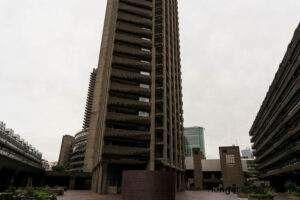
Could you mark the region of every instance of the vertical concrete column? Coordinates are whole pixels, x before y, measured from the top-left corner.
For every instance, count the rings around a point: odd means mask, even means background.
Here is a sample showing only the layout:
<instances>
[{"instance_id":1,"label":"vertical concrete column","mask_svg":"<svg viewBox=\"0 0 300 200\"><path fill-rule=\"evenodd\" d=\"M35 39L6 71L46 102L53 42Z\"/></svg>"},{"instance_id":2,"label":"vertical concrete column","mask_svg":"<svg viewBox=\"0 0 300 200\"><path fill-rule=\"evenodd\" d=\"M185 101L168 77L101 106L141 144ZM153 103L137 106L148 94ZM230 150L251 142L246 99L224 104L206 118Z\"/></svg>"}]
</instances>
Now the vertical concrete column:
<instances>
[{"instance_id":1,"label":"vertical concrete column","mask_svg":"<svg viewBox=\"0 0 300 200\"><path fill-rule=\"evenodd\" d=\"M185 179L184 172L181 173L181 178L182 182L181 189L182 192L185 191Z\"/></svg>"},{"instance_id":2,"label":"vertical concrete column","mask_svg":"<svg viewBox=\"0 0 300 200\"><path fill-rule=\"evenodd\" d=\"M203 189L203 176L202 167L202 163L201 161L204 157L201 152L200 149L201 148L193 148L193 152L194 168L194 182L195 186L201 188L199 189Z\"/></svg>"},{"instance_id":3,"label":"vertical concrete column","mask_svg":"<svg viewBox=\"0 0 300 200\"><path fill-rule=\"evenodd\" d=\"M69 180L69 188L70 190L74 190L75 188L75 177L71 176Z\"/></svg>"},{"instance_id":4,"label":"vertical concrete column","mask_svg":"<svg viewBox=\"0 0 300 200\"><path fill-rule=\"evenodd\" d=\"M106 163L103 164L102 175L102 189L101 193L103 194L107 194L107 174L108 164Z\"/></svg>"},{"instance_id":5,"label":"vertical concrete column","mask_svg":"<svg viewBox=\"0 0 300 200\"><path fill-rule=\"evenodd\" d=\"M180 192L181 190L181 175L180 171L177 171L176 175L177 173L177 178L176 176L177 180L177 192Z\"/></svg>"},{"instance_id":6,"label":"vertical concrete column","mask_svg":"<svg viewBox=\"0 0 300 200\"><path fill-rule=\"evenodd\" d=\"M98 180L97 178L98 183L97 188L97 192L100 193L101 191L102 185L103 171L103 166L101 162L101 166L100 164L97 174L98 174Z\"/></svg>"}]
</instances>

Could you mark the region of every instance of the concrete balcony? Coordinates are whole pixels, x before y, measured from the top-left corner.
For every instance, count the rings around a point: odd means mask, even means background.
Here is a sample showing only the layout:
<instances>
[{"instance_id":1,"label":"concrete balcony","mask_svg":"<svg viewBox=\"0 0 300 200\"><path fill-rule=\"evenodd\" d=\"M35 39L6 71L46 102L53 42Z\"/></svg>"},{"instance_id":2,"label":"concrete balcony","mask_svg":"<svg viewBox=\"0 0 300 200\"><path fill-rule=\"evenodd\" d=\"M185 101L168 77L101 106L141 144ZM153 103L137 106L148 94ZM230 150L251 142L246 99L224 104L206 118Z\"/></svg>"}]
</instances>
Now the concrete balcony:
<instances>
[{"instance_id":1,"label":"concrete balcony","mask_svg":"<svg viewBox=\"0 0 300 200\"><path fill-rule=\"evenodd\" d=\"M83 161L84 163L83 159L82 161L71 162L70 165L72 167L76 166L77 165L83 165Z\"/></svg>"},{"instance_id":2,"label":"concrete balcony","mask_svg":"<svg viewBox=\"0 0 300 200\"><path fill-rule=\"evenodd\" d=\"M0 146L0 158L3 157L10 159L14 161L20 162L28 166L30 166L38 169L42 169L42 164L38 162L35 162L31 160L12 151L4 147Z\"/></svg>"},{"instance_id":3,"label":"concrete balcony","mask_svg":"<svg viewBox=\"0 0 300 200\"><path fill-rule=\"evenodd\" d=\"M132 122L137 124L150 125L150 117L143 117L136 115L125 114L119 113L108 112L107 115L107 120L109 121L126 122Z\"/></svg>"},{"instance_id":4,"label":"concrete balcony","mask_svg":"<svg viewBox=\"0 0 300 200\"><path fill-rule=\"evenodd\" d=\"M138 69L151 72L152 67L151 63L141 62L141 60L137 59L131 59L118 56L114 56L112 61L113 63L113 65L117 65L126 66L136 69Z\"/></svg>"},{"instance_id":5,"label":"concrete balcony","mask_svg":"<svg viewBox=\"0 0 300 200\"><path fill-rule=\"evenodd\" d=\"M116 83L111 83L111 85L110 89L114 91L127 93L132 94L134 94L146 96L151 96L151 90L148 88L140 88L139 86L127 85Z\"/></svg>"},{"instance_id":6,"label":"concrete balcony","mask_svg":"<svg viewBox=\"0 0 300 200\"><path fill-rule=\"evenodd\" d=\"M81 154L72 154L70 158L71 162L73 160L82 159L83 160L85 156L85 154L83 153Z\"/></svg>"},{"instance_id":7,"label":"concrete balcony","mask_svg":"<svg viewBox=\"0 0 300 200\"><path fill-rule=\"evenodd\" d=\"M124 21L135 24L142 25L149 28L152 28L152 20L141 17L136 15L130 14L120 11L119 11L118 15L118 19Z\"/></svg>"},{"instance_id":8,"label":"concrete balcony","mask_svg":"<svg viewBox=\"0 0 300 200\"><path fill-rule=\"evenodd\" d=\"M146 102L142 102L137 100L132 100L126 99L115 97L109 97L109 99L108 104L111 105L125 107L130 107L142 109L149 109L151 108L151 104Z\"/></svg>"},{"instance_id":9,"label":"concrete balcony","mask_svg":"<svg viewBox=\"0 0 300 200\"><path fill-rule=\"evenodd\" d=\"M272 156L263 162L259 164L258 169L262 169L270 165L275 162L285 158L285 157L294 153L300 152L300 144L296 144L291 147L283 150L279 152L276 152L276 155Z\"/></svg>"},{"instance_id":10,"label":"concrete balcony","mask_svg":"<svg viewBox=\"0 0 300 200\"><path fill-rule=\"evenodd\" d=\"M136 7L139 5L133 6L132 5L121 2L119 4L119 10L125 11L141 16L146 18L150 18L151 20L152 16L152 10L146 9L140 7Z\"/></svg>"},{"instance_id":11,"label":"concrete balcony","mask_svg":"<svg viewBox=\"0 0 300 200\"><path fill-rule=\"evenodd\" d=\"M146 40L144 39L140 36L135 36L127 34L117 33L115 37L115 40L119 41L133 44L138 46L147 48L151 49L152 48L152 44L151 40Z\"/></svg>"},{"instance_id":12,"label":"concrete balcony","mask_svg":"<svg viewBox=\"0 0 300 200\"><path fill-rule=\"evenodd\" d=\"M117 129L107 128L105 132L105 137L114 138L121 138L137 140L148 141L150 140L150 132L140 131L129 130Z\"/></svg>"},{"instance_id":13,"label":"concrete balcony","mask_svg":"<svg viewBox=\"0 0 300 200\"><path fill-rule=\"evenodd\" d=\"M82 145L84 146L81 146L77 148L76 149L73 153L74 154L80 154L84 153L86 149L86 145Z\"/></svg>"},{"instance_id":14,"label":"concrete balcony","mask_svg":"<svg viewBox=\"0 0 300 200\"><path fill-rule=\"evenodd\" d=\"M294 174L297 170L299 173L300 167L300 162L293 164L284 166L280 166L279 168L271 170L267 172L260 175L261 178L263 178L276 175L284 173L290 173Z\"/></svg>"},{"instance_id":15,"label":"concrete balcony","mask_svg":"<svg viewBox=\"0 0 300 200\"><path fill-rule=\"evenodd\" d=\"M117 22L117 29L123 31L133 33L136 35L139 35L143 37L151 38L152 36L152 30L148 29L144 29L140 26L136 25L123 22Z\"/></svg>"},{"instance_id":16,"label":"concrete balcony","mask_svg":"<svg viewBox=\"0 0 300 200\"><path fill-rule=\"evenodd\" d=\"M276 101L273 101L272 105L266 106L274 109L268 110L268 111L260 121L260 126L256 127L255 130L256 130L255 135L251 138L251 142L254 142L253 147L257 147L256 146L265 135L268 130L269 130L273 123L280 115L287 115L287 113L282 112L289 106L293 104L290 101L297 95L297 90L298 92L300 87L299 74L297 79L296 75L293 79L292 77L296 70L295 66L292 71L290 73L288 80L292 81L293 82L288 85L289 81L285 81L284 86L282 86L279 90L278 88L274 91L280 91L279 94L285 93L283 92L288 91L289 91L289 93L284 95L286 96L283 101L282 104L279 100L278 102L279 95L276 97ZM264 124L267 120L267 126L262 128L262 121ZM294 103L295 102L299 101L299 96L298 94L298 98L294 99ZM297 64L300 64L300 60L299 63ZM299 105L298 108L300 107Z\"/></svg>"},{"instance_id":17,"label":"concrete balcony","mask_svg":"<svg viewBox=\"0 0 300 200\"><path fill-rule=\"evenodd\" d=\"M131 72L126 71L117 69L112 69L112 73L111 76L114 77L123 79L136 81L150 84L151 82L151 76L144 75L139 73Z\"/></svg>"},{"instance_id":18,"label":"concrete balcony","mask_svg":"<svg viewBox=\"0 0 300 200\"><path fill-rule=\"evenodd\" d=\"M118 156L139 156L148 157L150 152L150 149L148 148L143 148L131 147L119 146L105 145L104 148L104 154Z\"/></svg>"},{"instance_id":19,"label":"concrete balcony","mask_svg":"<svg viewBox=\"0 0 300 200\"><path fill-rule=\"evenodd\" d=\"M280 124L269 134L268 135L258 147L258 143L253 144L252 147L252 148L256 149L256 154L261 151L270 140L282 129L286 126L286 124L293 120L296 120L297 115L299 115L300 109L300 104L299 106L295 108L292 112L288 114Z\"/></svg>"},{"instance_id":20,"label":"concrete balcony","mask_svg":"<svg viewBox=\"0 0 300 200\"><path fill-rule=\"evenodd\" d=\"M290 132L289 132L283 136L280 140L276 141L269 149L268 147L268 150L263 153L263 154L256 158L256 161L260 161L261 160L276 149L279 145L280 146L283 142L288 141L289 138L295 136L293 135L299 134L300 130L300 126L298 127ZM255 153L254 155L256 155Z\"/></svg>"},{"instance_id":21,"label":"concrete balcony","mask_svg":"<svg viewBox=\"0 0 300 200\"><path fill-rule=\"evenodd\" d=\"M153 59L152 58L152 53L147 51L143 51L142 48L136 48L124 45L116 44L115 43L114 50L114 51L120 54L131 56L137 58L149 60Z\"/></svg>"},{"instance_id":22,"label":"concrete balcony","mask_svg":"<svg viewBox=\"0 0 300 200\"><path fill-rule=\"evenodd\" d=\"M122 0L120 1L128 3L142 7L149 8L147 9L152 9L152 6L153 8L152 2L151 2L144 0L138 0L140 1L132 0Z\"/></svg>"},{"instance_id":23,"label":"concrete balcony","mask_svg":"<svg viewBox=\"0 0 300 200\"><path fill-rule=\"evenodd\" d=\"M14 141L6 135L2 133L0 133L0 144L9 149L11 149L11 151L13 151L17 153L21 156L26 158L32 161L39 163L41 163L41 159L40 159L36 156L32 154L25 148L21 145Z\"/></svg>"}]
</instances>

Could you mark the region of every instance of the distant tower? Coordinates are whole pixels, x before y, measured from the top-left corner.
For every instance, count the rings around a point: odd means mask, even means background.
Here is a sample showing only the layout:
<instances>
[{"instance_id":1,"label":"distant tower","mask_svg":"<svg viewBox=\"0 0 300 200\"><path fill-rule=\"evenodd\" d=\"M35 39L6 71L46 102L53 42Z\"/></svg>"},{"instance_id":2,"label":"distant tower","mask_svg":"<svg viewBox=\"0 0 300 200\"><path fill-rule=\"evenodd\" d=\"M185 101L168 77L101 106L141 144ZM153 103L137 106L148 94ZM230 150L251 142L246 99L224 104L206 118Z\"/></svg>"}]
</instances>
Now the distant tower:
<instances>
[{"instance_id":1,"label":"distant tower","mask_svg":"<svg viewBox=\"0 0 300 200\"><path fill-rule=\"evenodd\" d=\"M90 122L92 107L92 103L94 94L96 75L97 70L95 69L91 72L89 84L87 99L86 103L84 119L83 124L83 129L76 133L74 137L69 135L67 135L63 136L60 153L58 165L63 166L67 169L73 171L83 171L84 162L86 149L86 145L88 137L88 130Z\"/></svg>"},{"instance_id":2,"label":"distant tower","mask_svg":"<svg viewBox=\"0 0 300 200\"><path fill-rule=\"evenodd\" d=\"M192 157L193 149L194 148L199 148L204 158L205 157L206 157L205 147L204 132L204 128L202 127L185 127L184 129L185 147L184 145L185 151L185 157Z\"/></svg>"},{"instance_id":3,"label":"distant tower","mask_svg":"<svg viewBox=\"0 0 300 200\"><path fill-rule=\"evenodd\" d=\"M175 172L176 176L177 190L181 191L184 187L184 148L183 125L182 94L178 17L178 4L176 0L108 0L102 40L101 51L97 70L92 101L87 100L93 104L88 109L85 127L89 121L88 139L84 163L84 170L93 172L92 190L101 193L107 193L109 188L119 188L121 184L121 175L124 170L158 170Z\"/></svg>"},{"instance_id":4,"label":"distant tower","mask_svg":"<svg viewBox=\"0 0 300 200\"><path fill-rule=\"evenodd\" d=\"M95 84L96 78L96 69L93 69L92 73L91 71L89 86L87 99L85 111L83 126L83 129L88 129L90 121L92 108L92 103L94 95Z\"/></svg>"}]
</instances>

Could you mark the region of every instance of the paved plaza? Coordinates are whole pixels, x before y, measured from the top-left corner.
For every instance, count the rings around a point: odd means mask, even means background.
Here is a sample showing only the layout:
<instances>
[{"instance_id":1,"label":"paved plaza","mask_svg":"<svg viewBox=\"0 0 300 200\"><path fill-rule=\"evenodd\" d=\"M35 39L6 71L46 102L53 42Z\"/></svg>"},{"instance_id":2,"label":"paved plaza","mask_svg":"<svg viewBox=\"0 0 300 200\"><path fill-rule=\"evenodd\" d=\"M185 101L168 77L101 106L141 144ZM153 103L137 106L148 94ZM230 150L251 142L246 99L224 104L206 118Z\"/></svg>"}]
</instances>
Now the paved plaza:
<instances>
[{"instance_id":1,"label":"paved plaza","mask_svg":"<svg viewBox=\"0 0 300 200\"><path fill-rule=\"evenodd\" d=\"M245 200L247 199L236 198L238 197L234 194L227 195L224 193L215 192L199 191L189 191L181 193L177 193L176 198L176 200ZM90 191L67 191L64 196L59 197L58 200L121 200L121 197L118 195L99 195ZM280 195L279 196L274 199L276 200L287 200L286 196Z\"/></svg>"}]
</instances>

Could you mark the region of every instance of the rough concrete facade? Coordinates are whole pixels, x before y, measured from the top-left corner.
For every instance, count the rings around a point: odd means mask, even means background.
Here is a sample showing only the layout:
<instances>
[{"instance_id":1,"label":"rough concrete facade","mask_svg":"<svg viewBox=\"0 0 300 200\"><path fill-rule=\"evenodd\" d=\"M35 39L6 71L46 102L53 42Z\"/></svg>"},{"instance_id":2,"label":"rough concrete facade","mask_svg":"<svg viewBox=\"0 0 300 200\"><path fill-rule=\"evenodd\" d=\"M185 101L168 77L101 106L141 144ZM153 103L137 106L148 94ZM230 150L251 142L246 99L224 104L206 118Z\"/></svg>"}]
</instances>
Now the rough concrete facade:
<instances>
[{"instance_id":1,"label":"rough concrete facade","mask_svg":"<svg viewBox=\"0 0 300 200\"><path fill-rule=\"evenodd\" d=\"M86 149L86 147L88 136L88 129L84 129L76 134L75 135L74 140L72 146L72 148L70 152L69 163L69 170L74 171L83 171L84 161Z\"/></svg>"},{"instance_id":2,"label":"rough concrete facade","mask_svg":"<svg viewBox=\"0 0 300 200\"><path fill-rule=\"evenodd\" d=\"M63 136L61 147L58 163L59 166L64 166L66 168L70 167L69 166L69 162L70 152L74 141L74 137L69 135L64 135L66 136Z\"/></svg>"},{"instance_id":3,"label":"rough concrete facade","mask_svg":"<svg viewBox=\"0 0 300 200\"><path fill-rule=\"evenodd\" d=\"M219 149L221 166L222 174L223 187L226 188L235 186L241 188L245 183L245 179L242 168L240 153L239 147L235 146L230 146L232 147L220 147Z\"/></svg>"},{"instance_id":4,"label":"rough concrete facade","mask_svg":"<svg viewBox=\"0 0 300 200\"><path fill-rule=\"evenodd\" d=\"M202 163L202 159L206 159L205 158L200 149L201 148L193 148L192 151L193 151L194 169L194 182L195 186L201 189L203 189L203 178Z\"/></svg>"},{"instance_id":5,"label":"rough concrete facade","mask_svg":"<svg viewBox=\"0 0 300 200\"><path fill-rule=\"evenodd\" d=\"M92 107L92 102L94 97L94 93L96 77L97 72L96 69L92 69L94 70L91 72L89 85L87 99L85 110L85 113L83 125L83 130L87 130L89 127L91 117Z\"/></svg>"},{"instance_id":6,"label":"rough concrete facade","mask_svg":"<svg viewBox=\"0 0 300 200\"><path fill-rule=\"evenodd\" d=\"M274 177L274 184L283 186L284 182L288 180L292 180L297 181L300 185L300 110L300 23L294 33L292 40L288 46L286 53L280 65L275 77L263 102L250 131L251 141L253 143L254 155L256 158L257 168L260 172L262 178L270 178Z\"/></svg>"},{"instance_id":7,"label":"rough concrete facade","mask_svg":"<svg viewBox=\"0 0 300 200\"><path fill-rule=\"evenodd\" d=\"M179 192L184 189L184 152L181 74L178 23L178 9L177 0L108 0L98 68L96 74L90 118L88 138L84 162L84 171L93 172L92 190L101 193L105 193L113 187L120 187L121 183L122 171L127 170L156 170L173 172L176 176L176 188Z\"/></svg>"}]
</instances>

